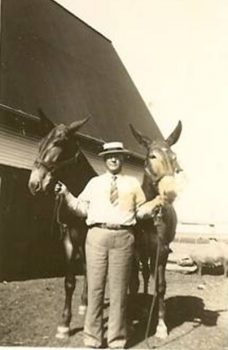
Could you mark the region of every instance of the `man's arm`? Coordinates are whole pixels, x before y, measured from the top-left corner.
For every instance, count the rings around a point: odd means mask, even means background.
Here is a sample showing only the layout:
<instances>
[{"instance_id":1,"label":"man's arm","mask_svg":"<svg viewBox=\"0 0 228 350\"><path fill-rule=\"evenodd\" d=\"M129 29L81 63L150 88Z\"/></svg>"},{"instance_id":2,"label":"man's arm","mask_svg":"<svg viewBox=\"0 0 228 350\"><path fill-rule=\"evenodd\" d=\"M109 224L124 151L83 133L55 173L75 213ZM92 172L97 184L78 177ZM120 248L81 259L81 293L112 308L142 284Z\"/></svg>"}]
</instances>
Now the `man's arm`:
<instances>
[{"instance_id":1,"label":"man's arm","mask_svg":"<svg viewBox=\"0 0 228 350\"><path fill-rule=\"evenodd\" d=\"M64 183L58 182L55 187L55 193L63 196L65 202L68 208L73 212L80 217L87 217L89 202L86 198L86 193L88 192L87 185L81 194L77 197L70 193L68 189Z\"/></svg>"},{"instance_id":2,"label":"man's arm","mask_svg":"<svg viewBox=\"0 0 228 350\"><path fill-rule=\"evenodd\" d=\"M162 197L159 195L152 200L150 201L146 201L146 198L144 193L138 181L136 180L135 196L136 214L136 218L137 220L141 220L149 218L153 216L153 212L156 207L162 205L164 205L164 201Z\"/></svg>"},{"instance_id":3,"label":"man's arm","mask_svg":"<svg viewBox=\"0 0 228 350\"><path fill-rule=\"evenodd\" d=\"M139 220L147 219L153 216L153 212L156 207L164 204L164 202L160 196L158 194L158 196L153 199L153 200L145 202L139 206L136 212L136 218Z\"/></svg>"},{"instance_id":4,"label":"man's arm","mask_svg":"<svg viewBox=\"0 0 228 350\"><path fill-rule=\"evenodd\" d=\"M77 215L81 217L87 218L87 215L89 203L88 201L81 199L78 197L76 197L69 192L68 193L65 197L65 201L69 209Z\"/></svg>"}]
</instances>

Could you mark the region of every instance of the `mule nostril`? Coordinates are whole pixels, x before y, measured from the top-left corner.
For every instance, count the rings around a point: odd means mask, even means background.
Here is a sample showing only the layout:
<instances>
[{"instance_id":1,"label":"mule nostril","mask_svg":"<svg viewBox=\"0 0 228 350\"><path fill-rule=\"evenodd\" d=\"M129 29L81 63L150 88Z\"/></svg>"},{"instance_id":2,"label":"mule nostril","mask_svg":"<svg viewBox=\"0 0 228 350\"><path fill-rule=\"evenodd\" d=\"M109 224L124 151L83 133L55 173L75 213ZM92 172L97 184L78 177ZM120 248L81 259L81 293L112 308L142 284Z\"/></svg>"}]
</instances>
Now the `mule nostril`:
<instances>
[{"instance_id":1,"label":"mule nostril","mask_svg":"<svg viewBox=\"0 0 228 350\"><path fill-rule=\"evenodd\" d=\"M175 170L175 171L177 174L184 171L183 170L181 167L177 167Z\"/></svg>"},{"instance_id":2,"label":"mule nostril","mask_svg":"<svg viewBox=\"0 0 228 350\"><path fill-rule=\"evenodd\" d=\"M40 189L41 186L39 182L30 182L29 185L29 187L32 193L33 194L37 193Z\"/></svg>"}]
</instances>

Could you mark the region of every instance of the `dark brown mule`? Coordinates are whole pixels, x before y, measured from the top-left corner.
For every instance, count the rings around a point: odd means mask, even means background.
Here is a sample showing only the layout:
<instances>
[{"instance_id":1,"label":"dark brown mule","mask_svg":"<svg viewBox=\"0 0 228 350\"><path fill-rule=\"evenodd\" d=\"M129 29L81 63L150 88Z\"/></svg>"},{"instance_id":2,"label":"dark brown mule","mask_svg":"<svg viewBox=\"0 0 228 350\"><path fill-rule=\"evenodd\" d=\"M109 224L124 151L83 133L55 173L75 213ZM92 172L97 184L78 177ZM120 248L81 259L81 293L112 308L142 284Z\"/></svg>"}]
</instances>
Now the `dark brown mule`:
<instances>
[{"instance_id":1,"label":"dark brown mule","mask_svg":"<svg viewBox=\"0 0 228 350\"><path fill-rule=\"evenodd\" d=\"M168 334L165 322L165 304L164 299L166 288L165 272L169 251L169 244L174 239L177 220L175 211L172 205L172 203L176 195L176 190L173 184L174 175L181 170L177 162L175 153L170 148L179 138L182 128L180 121L172 134L168 137L166 141L152 141L137 131L130 125L132 132L136 139L146 150L145 169L142 187L146 197L147 201L153 201L160 194L168 199L163 206L155 206L154 213L137 224L136 244L138 257L142 264L142 271L144 282L144 293L148 293L148 282L151 273L156 279L156 292L158 312L158 322L155 335L160 338L165 338ZM137 291L139 285L138 273L134 273L133 281L130 287L132 293Z\"/></svg>"},{"instance_id":2,"label":"dark brown mule","mask_svg":"<svg viewBox=\"0 0 228 350\"><path fill-rule=\"evenodd\" d=\"M33 195L40 193L53 193L54 187L58 180L63 181L69 187L70 191L76 195L80 192L85 185L92 176L96 175L90 166L90 173L84 174L87 165L89 166L84 156L80 151L77 141L77 131L86 123L87 119L76 121L68 126L61 124L56 126L50 122L45 115L41 113L41 118L47 120L51 129L48 134L41 142L39 149L38 156L35 161L31 173L28 186ZM72 297L75 287L76 282L74 270L74 263L76 255L80 254L83 261L84 272L86 272L85 265L84 243L86 236L86 226L83 219L78 218L62 206L58 214L60 222L65 223L61 225L61 236L63 243L66 261L65 284L65 303L62 317L62 321L58 329L56 336L62 338L69 335L72 313L71 309ZM87 284L85 275L84 282L84 286L81 298L81 305L78 312L82 314L85 311L87 303ZM70 170L70 162L74 168Z\"/></svg>"}]
</instances>

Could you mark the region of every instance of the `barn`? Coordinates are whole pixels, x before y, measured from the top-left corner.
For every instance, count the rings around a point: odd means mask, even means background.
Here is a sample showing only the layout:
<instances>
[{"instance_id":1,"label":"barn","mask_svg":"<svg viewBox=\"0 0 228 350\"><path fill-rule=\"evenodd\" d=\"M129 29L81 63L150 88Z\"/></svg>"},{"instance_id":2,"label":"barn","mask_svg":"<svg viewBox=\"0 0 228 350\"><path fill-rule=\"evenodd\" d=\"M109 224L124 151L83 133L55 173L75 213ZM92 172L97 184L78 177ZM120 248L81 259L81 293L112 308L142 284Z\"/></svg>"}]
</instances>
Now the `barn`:
<instances>
[{"instance_id":1,"label":"barn","mask_svg":"<svg viewBox=\"0 0 228 350\"><path fill-rule=\"evenodd\" d=\"M89 121L81 130L80 145L91 166L84 170L83 176L77 179L79 193L89 178L92 166L99 174L103 169L103 163L96 157L103 141L121 141L132 152L125 169L138 178L142 176L143 153L129 131L129 122L152 138L162 138L162 135L113 46L110 40L52 0L1 0L0 19L1 42L0 73L0 255L0 279L14 279L56 275L63 272L63 257L60 242L52 229L53 197L33 198L27 188L28 177L36 154L39 140L45 135L46 130L38 116L38 108L42 109L54 123L68 123L92 115ZM73 168L69 171L74 172Z\"/></svg>"}]
</instances>

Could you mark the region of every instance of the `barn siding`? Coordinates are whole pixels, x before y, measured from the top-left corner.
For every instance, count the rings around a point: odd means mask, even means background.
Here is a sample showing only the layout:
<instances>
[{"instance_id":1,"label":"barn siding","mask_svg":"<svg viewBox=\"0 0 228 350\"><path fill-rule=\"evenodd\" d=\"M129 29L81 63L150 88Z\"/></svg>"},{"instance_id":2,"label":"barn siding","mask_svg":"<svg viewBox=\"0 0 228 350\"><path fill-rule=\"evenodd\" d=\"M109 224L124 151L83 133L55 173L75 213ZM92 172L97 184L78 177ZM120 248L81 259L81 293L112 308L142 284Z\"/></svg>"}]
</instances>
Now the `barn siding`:
<instances>
[{"instance_id":1,"label":"barn siding","mask_svg":"<svg viewBox=\"0 0 228 350\"><path fill-rule=\"evenodd\" d=\"M26 169L31 169L33 163L37 154L38 149L38 145L39 139L26 136L27 135L22 135L12 130L0 126L0 164L21 168Z\"/></svg>"}]
</instances>

